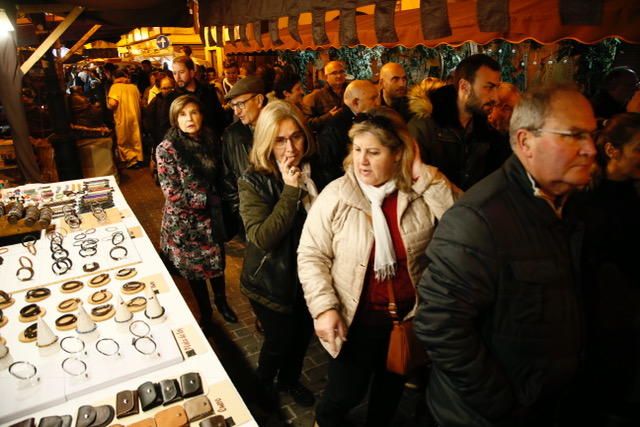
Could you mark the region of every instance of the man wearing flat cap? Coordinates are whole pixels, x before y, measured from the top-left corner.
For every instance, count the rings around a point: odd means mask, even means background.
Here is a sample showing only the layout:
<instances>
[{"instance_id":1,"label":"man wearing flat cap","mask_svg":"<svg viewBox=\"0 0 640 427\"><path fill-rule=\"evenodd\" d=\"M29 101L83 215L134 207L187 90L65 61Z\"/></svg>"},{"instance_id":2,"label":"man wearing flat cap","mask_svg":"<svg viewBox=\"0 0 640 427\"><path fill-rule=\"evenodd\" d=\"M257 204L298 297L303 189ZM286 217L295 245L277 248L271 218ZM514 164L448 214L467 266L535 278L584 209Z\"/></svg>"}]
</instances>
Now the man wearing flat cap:
<instances>
[{"instance_id":1,"label":"man wearing flat cap","mask_svg":"<svg viewBox=\"0 0 640 427\"><path fill-rule=\"evenodd\" d=\"M248 157L253 141L253 131L261 110L266 103L266 97L264 93L264 84L261 78L254 76L249 76L238 81L226 95L227 105L231 108L238 119L226 128L222 137L223 179L223 196L225 203L232 212L226 212L225 219L228 239L232 237L237 233L244 237L244 232L239 214L239 201L237 185L237 180L249 165Z\"/></svg>"}]
</instances>

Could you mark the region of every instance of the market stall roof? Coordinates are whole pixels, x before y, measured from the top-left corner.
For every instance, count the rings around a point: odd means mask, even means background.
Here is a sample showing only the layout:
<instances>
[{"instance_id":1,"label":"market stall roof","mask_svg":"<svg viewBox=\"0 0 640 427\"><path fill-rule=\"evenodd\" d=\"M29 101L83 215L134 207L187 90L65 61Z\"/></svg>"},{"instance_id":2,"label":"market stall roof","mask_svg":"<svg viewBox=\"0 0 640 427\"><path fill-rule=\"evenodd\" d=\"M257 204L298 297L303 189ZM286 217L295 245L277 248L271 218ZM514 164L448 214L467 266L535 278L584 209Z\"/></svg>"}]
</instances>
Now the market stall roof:
<instances>
[{"instance_id":1,"label":"market stall roof","mask_svg":"<svg viewBox=\"0 0 640 427\"><path fill-rule=\"evenodd\" d=\"M530 38L544 44L554 43L562 39L573 39L586 44L595 43L607 37L618 37L630 43L640 43L640 2L624 0L602 0L602 12L598 25L566 25L561 22L560 3L564 0L511 0L509 4L507 30L502 32L480 31L476 0L465 0L448 3L448 16L452 34L446 37L425 39L421 30L425 17L420 8L396 12L394 20L398 41L391 43L379 43L375 26L375 17L371 15L359 16L355 18L359 43L366 46L384 45L388 47L400 45L408 47L423 45L432 47L442 44L458 46L468 41L484 44L496 39L503 39L516 43ZM261 34L262 48L253 38L246 43L238 42L225 44L225 53L244 53L269 50L295 50L340 47L340 22L336 20L325 24L329 43L321 46L315 44L312 25L299 26L300 42L296 41L286 29L280 29L279 34L282 44L275 44L268 34ZM207 18L202 16L202 6L200 20L206 26ZM590 7L586 4L582 7Z\"/></svg>"},{"instance_id":2,"label":"market stall roof","mask_svg":"<svg viewBox=\"0 0 640 427\"><path fill-rule=\"evenodd\" d=\"M141 26L152 26L193 27L193 17L189 10L187 1L163 0L17 0L18 8L24 13L49 12L64 15L75 6L82 6L86 8L79 17L64 34L62 38L65 41L75 41L79 39L95 24L103 25L91 38L117 41L121 35Z\"/></svg>"}]
</instances>

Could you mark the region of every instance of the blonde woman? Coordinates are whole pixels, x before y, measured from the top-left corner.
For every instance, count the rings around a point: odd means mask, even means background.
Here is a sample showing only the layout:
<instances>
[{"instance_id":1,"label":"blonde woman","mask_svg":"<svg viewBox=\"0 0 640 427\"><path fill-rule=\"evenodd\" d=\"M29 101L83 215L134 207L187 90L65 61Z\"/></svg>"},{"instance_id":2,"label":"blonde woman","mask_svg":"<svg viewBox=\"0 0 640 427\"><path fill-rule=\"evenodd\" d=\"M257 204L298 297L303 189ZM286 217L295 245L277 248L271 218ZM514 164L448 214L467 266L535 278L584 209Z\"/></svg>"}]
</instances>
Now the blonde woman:
<instances>
[{"instance_id":1,"label":"blonde woman","mask_svg":"<svg viewBox=\"0 0 640 427\"><path fill-rule=\"evenodd\" d=\"M269 103L262 111L256 123L253 146L249 155L250 168L238 181L241 216L245 227L248 244L246 249L241 280L241 290L249 299L254 311L264 330L264 340L259 359L257 374L266 389L271 391L277 379L277 389L288 393L300 406L312 406L315 400L313 394L299 382L304 357L312 332L312 322L305 304L301 287L297 275L296 251L307 212L319 192L311 178L315 172L310 165L311 156L315 151L315 144L311 134L304 124L300 111L288 102L276 100Z\"/></svg>"}]
</instances>

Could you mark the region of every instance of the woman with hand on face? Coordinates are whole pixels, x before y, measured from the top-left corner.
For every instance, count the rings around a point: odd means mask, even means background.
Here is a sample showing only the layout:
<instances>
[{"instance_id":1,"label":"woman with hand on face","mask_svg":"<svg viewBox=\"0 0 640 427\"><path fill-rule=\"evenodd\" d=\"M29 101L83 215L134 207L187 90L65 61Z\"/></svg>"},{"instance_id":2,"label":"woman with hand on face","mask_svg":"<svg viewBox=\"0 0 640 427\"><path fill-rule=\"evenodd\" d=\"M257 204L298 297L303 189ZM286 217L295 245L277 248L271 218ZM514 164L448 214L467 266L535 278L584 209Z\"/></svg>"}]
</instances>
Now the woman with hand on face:
<instances>
[{"instance_id":1,"label":"woman with hand on face","mask_svg":"<svg viewBox=\"0 0 640 427\"><path fill-rule=\"evenodd\" d=\"M198 304L201 316L201 325L205 330L211 326L212 309L206 280L210 280L214 291L214 302L226 321L234 323L238 320L226 301L224 271L225 267L224 232L218 188L221 172L218 140L210 129L203 127L200 101L195 96L185 95L177 98L171 105L169 112L171 127L156 150L158 177L165 199L160 236L160 250L164 257L189 283Z\"/></svg>"},{"instance_id":2,"label":"woman with hand on face","mask_svg":"<svg viewBox=\"0 0 640 427\"><path fill-rule=\"evenodd\" d=\"M330 183L319 196L305 223L298 251L298 271L309 310L314 320L315 331L322 344L334 359L329 362L328 384L316 411L316 422L322 427L349 425L346 419L349 410L358 404L366 394L372 379L366 426L389 426L401 396L406 378L385 370L392 319L389 312L390 286L393 290L399 319L410 319L414 314L417 300L415 286L427 264L425 252L438 219L454 203L460 192L437 168L422 164L414 142L400 114L386 107L380 107L356 116L349 134L352 144L351 151L344 163L345 175Z\"/></svg>"},{"instance_id":3,"label":"woman with hand on face","mask_svg":"<svg viewBox=\"0 0 640 427\"><path fill-rule=\"evenodd\" d=\"M310 166L311 155L315 152L315 144L299 110L285 101L276 100L269 103L260 113L254 133L254 143L249 155L250 165L248 170L238 181L240 204L240 213L245 227L248 244L246 249L241 279L241 290L249 299L254 311L264 330L264 339L259 358L257 374L266 390L273 391L273 382L277 379L277 389L289 393L298 405L313 406L314 395L299 382L304 357L312 332L312 322L305 304L297 272L296 255L300 234L309 209L318 192L312 178L314 171Z\"/></svg>"}]
</instances>

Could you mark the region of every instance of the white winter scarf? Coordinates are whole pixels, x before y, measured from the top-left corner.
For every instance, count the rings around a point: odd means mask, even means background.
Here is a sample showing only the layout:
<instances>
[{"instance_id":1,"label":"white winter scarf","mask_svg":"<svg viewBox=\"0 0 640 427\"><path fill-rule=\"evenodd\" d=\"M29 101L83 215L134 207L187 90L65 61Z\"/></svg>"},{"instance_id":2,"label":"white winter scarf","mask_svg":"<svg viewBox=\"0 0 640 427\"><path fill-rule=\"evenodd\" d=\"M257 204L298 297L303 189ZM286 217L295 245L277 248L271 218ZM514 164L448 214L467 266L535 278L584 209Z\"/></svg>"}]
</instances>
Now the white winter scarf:
<instances>
[{"instance_id":1,"label":"white winter scarf","mask_svg":"<svg viewBox=\"0 0 640 427\"><path fill-rule=\"evenodd\" d=\"M380 187L371 186L364 183L356 176L358 183L364 194L371 203L372 218L375 246L374 270L376 280L381 281L394 277L396 270L396 259L392 241L387 222L383 212L381 206L385 198L396 190L396 185L394 180L390 180Z\"/></svg>"},{"instance_id":2,"label":"white winter scarf","mask_svg":"<svg viewBox=\"0 0 640 427\"><path fill-rule=\"evenodd\" d=\"M303 181L300 187L308 193L303 199L303 204L307 213L310 209L312 204L318 196L317 188L311 177L311 169L309 163L302 164L301 173Z\"/></svg>"}]
</instances>

